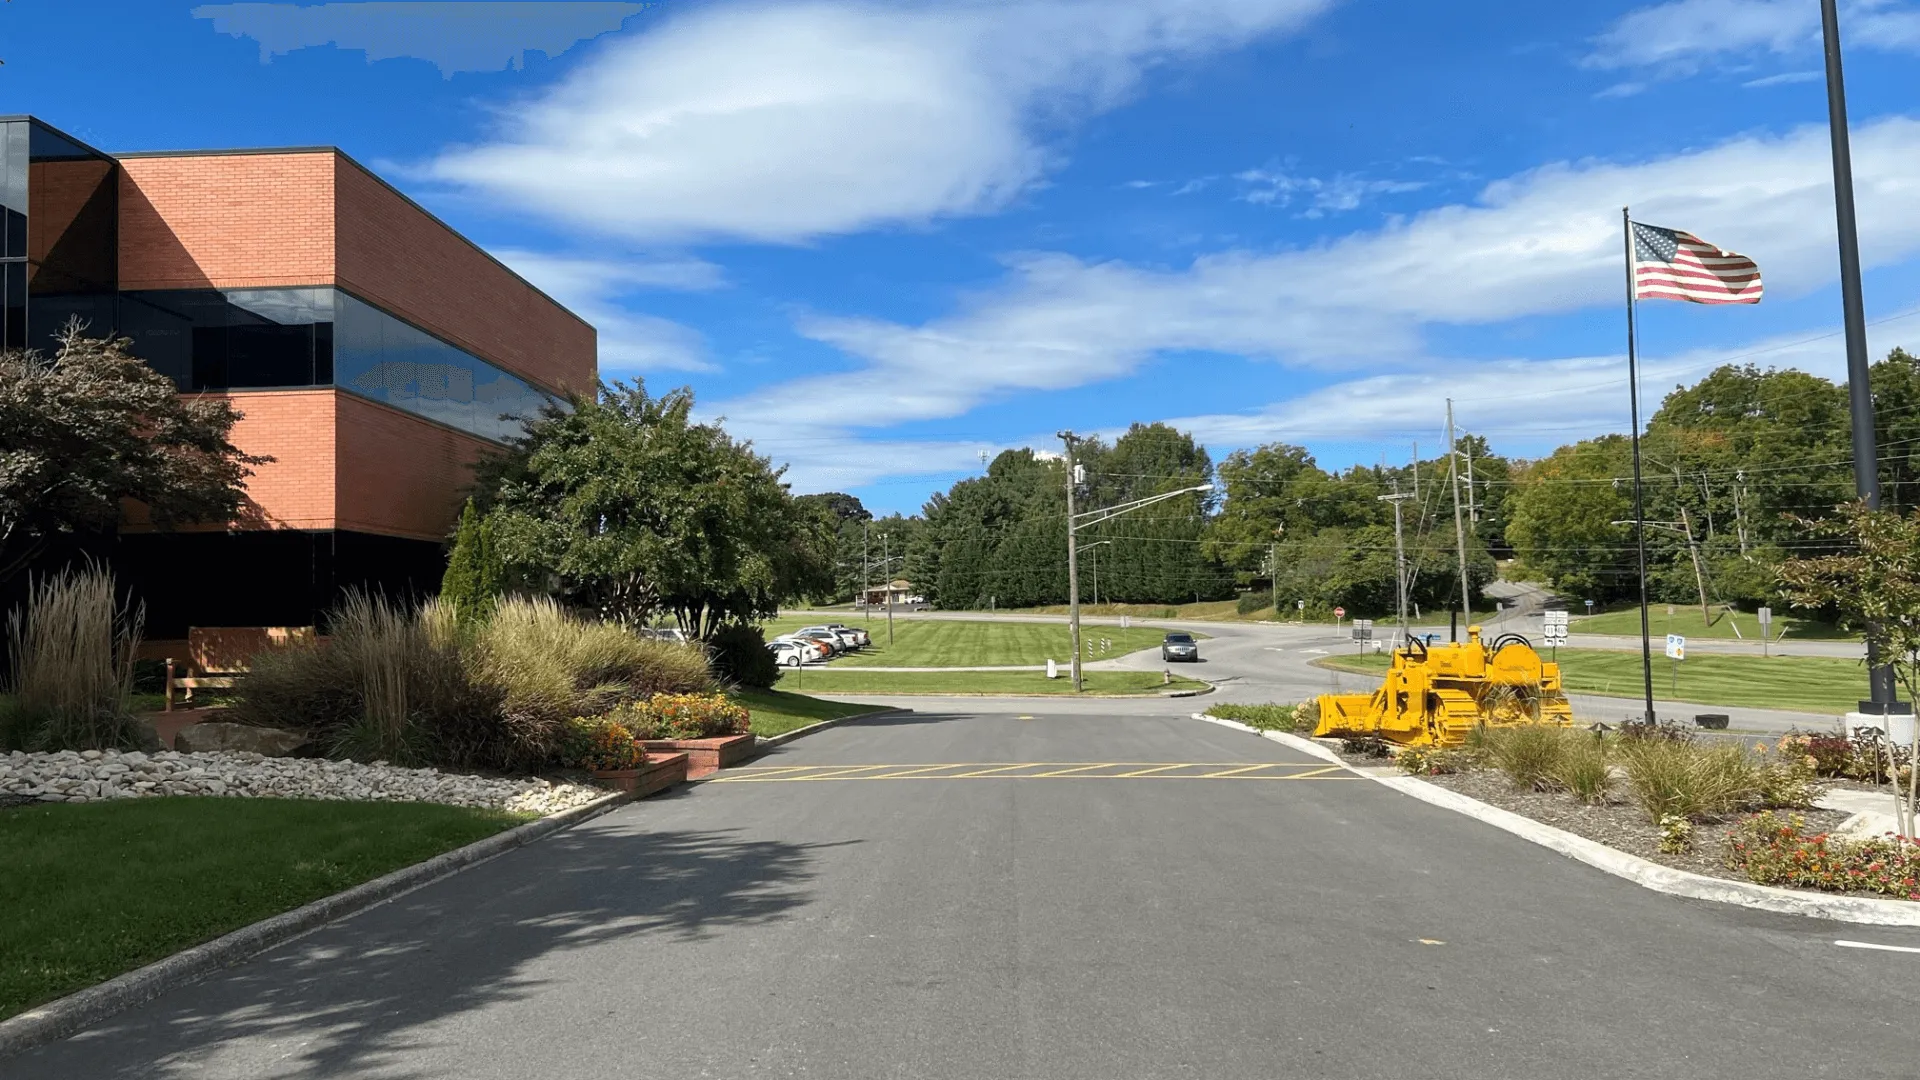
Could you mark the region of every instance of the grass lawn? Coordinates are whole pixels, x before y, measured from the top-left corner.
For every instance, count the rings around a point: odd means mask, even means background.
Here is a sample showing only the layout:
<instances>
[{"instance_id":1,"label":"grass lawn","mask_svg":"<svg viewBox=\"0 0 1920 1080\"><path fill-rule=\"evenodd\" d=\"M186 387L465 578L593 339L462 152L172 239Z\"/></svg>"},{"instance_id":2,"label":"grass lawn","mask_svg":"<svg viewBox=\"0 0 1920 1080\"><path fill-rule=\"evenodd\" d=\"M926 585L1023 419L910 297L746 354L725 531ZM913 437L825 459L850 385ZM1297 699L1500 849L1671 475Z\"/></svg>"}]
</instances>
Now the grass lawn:
<instances>
[{"instance_id":1,"label":"grass lawn","mask_svg":"<svg viewBox=\"0 0 1920 1080\"><path fill-rule=\"evenodd\" d=\"M1050 681L1042 671L1022 672L864 672L856 670L809 670L797 676L784 668L781 686L798 687L813 693L857 694L930 694L1059 695L1073 693L1072 685L1063 668L1061 677ZM1085 672L1084 681L1088 693L1107 694L1147 694L1164 690L1201 689L1205 684L1176 676L1171 685L1164 685L1159 672L1099 672Z\"/></svg>"},{"instance_id":2,"label":"grass lawn","mask_svg":"<svg viewBox=\"0 0 1920 1080\"><path fill-rule=\"evenodd\" d=\"M217 798L166 797L83 804L37 804L0 810L0 911L0 1017L6 1017L260 920L501 831L529 819L521 815L432 804Z\"/></svg>"},{"instance_id":3,"label":"grass lawn","mask_svg":"<svg viewBox=\"0 0 1920 1080\"><path fill-rule=\"evenodd\" d=\"M771 737L828 719L871 711L871 706L822 700L802 694L776 690L759 690L743 689L734 693L733 697L750 710L752 732L758 736Z\"/></svg>"},{"instance_id":4,"label":"grass lawn","mask_svg":"<svg viewBox=\"0 0 1920 1080\"><path fill-rule=\"evenodd\" d=\"M1749 613L1716 613L1714 623L1708 625L1697 607L1673 605L1674 615L1667 615L1668 605L1656 604L1649 607L1649 630L1657 640L1672 632L1692 637L1735 640L1735 625L1745 640L1759 640L1758 617ZM1569 629L1574 632L1638 637L1640 633L1639 610L1634 608L1572 618ZM1776 639L1785 628L1787 640L1860 640L1860 634L1838 630L1831 625L1776 612L1771 628Z\"/></svg>"},{"instance_id":5,"label":"grass lawn","mask_svg":"<svg viewBox=\"0 0 1920 1080\"><path fill-rule=\"evenodd\" d=\"M1673 662L1656 653L1653 660L1656 698L1703 704L1788 709L1839 715L1848 711L1867 693L1864 663L1843 658L1734 656L1697 653L1678 664L1678 684L1673 681ZM1642 694L1641 658L1637 652L1565 648L1558 650L1565 687L1571 692L1638 699ZM1376 674L1386 670L1389 657L1384 655L1332 656L1319 662L1325 666Z\"/></svg>"},{"instance_id":6,"label":"grass lawn","mask_svg":"<svg viewBox=\"0 0 1920 1080\"><path fill-rule=\"evenodd\" d=\"M894 646L888 647L884 617L848 623L867 628L872 643L867 648L831 661L834 669L873 666L928 667L1040 665L1050 658L1065 663L1071 659L1071 637L1065 624L1016 623L895 617ZM1083 627L1083 642L1093 643L1089 659L1111 658L1160 645L1166 631L1153 628ZM820 621L784 616L765 625L768 638ZM1100 649L1103 640L1110 644L1106 651Z\"/></svg>"}]
</instances>

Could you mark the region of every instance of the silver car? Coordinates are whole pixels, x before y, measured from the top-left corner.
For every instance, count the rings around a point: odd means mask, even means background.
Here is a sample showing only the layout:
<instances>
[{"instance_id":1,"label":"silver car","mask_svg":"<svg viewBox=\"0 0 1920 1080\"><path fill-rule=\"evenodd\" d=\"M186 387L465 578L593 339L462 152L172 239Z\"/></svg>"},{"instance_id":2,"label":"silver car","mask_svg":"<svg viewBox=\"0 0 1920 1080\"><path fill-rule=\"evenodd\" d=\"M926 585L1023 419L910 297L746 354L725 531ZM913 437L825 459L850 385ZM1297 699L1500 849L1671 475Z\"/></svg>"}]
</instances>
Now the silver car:
<instances>
[{"instance_id":1,"label":"silver car","mask_svg":"<svg viewBox=\"0 0 1920 1080\"><path fill-rule=\"evenodd\" d=\"M1199 657L1197 644L1191 635L1183 632L1171 632L1165 636L1162 646L1163 662L1197 662Z\"/></svg>"}]
</instances>

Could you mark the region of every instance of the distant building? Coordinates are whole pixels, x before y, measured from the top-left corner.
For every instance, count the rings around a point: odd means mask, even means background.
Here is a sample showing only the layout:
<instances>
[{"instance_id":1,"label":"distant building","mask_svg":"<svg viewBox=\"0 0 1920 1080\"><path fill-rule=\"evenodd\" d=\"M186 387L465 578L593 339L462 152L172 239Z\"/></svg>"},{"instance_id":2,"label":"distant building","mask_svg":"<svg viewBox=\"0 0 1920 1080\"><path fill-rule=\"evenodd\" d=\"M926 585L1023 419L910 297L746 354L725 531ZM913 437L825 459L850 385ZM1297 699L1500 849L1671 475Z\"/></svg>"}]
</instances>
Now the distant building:
<instances>
[{"instance_id":1,"label":"distant building","mask_svg":"<svg viewBox=\"0 0 1920 1080\"><path fill-rule=\"evenodd\" d=\"M883 586L874 586L866 589L861 604L867 607L884 607L890 603L897 608L923 603L923 598L914 593L911 582L904 579L896 579Z\"/></svg>"},{"instance_id":2,"label":"distant building","mask_svg":"<svg viewBox=\"0 0 1920 1080\"><path fill-rule=\"evenodd\" d=\"M309 625L350 586L403 594L434 590L444 565L443 547L474 462L552 397L594 388L597 375L595 330L335 147L105 155L31 117L0 117L0 345L43 349L72 316L133 339L138 354L189 393L227 396L245 415L232 436L243 450L275 459L255 471L243 520L181 533L155 533L132 507L109 557L147 606L149 637L183 638L187 627Z\"/></svg>"}]
</instances>

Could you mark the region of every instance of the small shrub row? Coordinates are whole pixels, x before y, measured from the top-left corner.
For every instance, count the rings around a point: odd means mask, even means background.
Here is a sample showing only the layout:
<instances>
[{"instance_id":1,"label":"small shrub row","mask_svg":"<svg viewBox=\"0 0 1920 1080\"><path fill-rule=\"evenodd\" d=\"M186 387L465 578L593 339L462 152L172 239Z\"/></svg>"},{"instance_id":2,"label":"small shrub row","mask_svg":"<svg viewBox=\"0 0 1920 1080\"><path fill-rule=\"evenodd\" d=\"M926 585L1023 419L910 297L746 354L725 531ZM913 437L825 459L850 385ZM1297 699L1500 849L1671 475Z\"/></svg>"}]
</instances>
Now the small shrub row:
<instances>
[{"instance_id":1,"label":"small shrub row","mask_svg":"<svg viewBox=\"0 0 1920 1080\"><path fill-rule=\"evenodd\" d=\"M1800 816L1761 812L1743 822L1726 837L1724 852L1725 864L1761 884L1838 891L1868 892L1920 901L1920 845L1912 839L1893 836L1855 840L1832 837L1826 833L1808 834Z\"/></svg>"},{"instance_id":2,"label":"small shrub row","mask_svg":"<svg viewBox=\"0 0 1920 1080\"><path fill-rule=\"evenodd\" d=\"M1269 704L1250 705L1216 704L1207 709L1207 715L1242 723L1260 730L1271 730L1292 733L1299 732L1302 728L1300 707L1291 705Z\"/></svg>"},{"instance_id":3,"label":"small shrub row","mask_svg":"<svg viewBox=\"0 0 1920 1080\"><path fill-rule=\"evenodd\" d=\"M564 730L559 753L559 761L567 766L598 771L619 771L640 768L647 759L644 749L636 740L632 731L617 721L607 718L576 718L569 721Z\"/></svg>"},{"instance_id":4,"label":"small shrub row","mask_svg":"<svg viewBox=\"0 0 1920 1080\"><path fill-rule=\"evenodd\" d=\"M1853 737L1793 732L1782 738L1776 746L1781 754L1803 756L1817 776L1848 779L1876 784L1885 783L1891 778L1903 785L1910 781L1913 766L1911 747L1889 742L1879 730L1856 731Z\"/></svg>"},{"instance_id":5,"label":"small shrub row","mask_svg":"<svg viewBox=\"0 0 1920 1080\"><path fill-rule=\"evenodd\" d=\"M750 729L750 711L720 694L659 694L645 701L629 703L609 714L609 719L622 725L639 739L693 739L716 738L749 733Z\"/></svg>"}]
</instances>

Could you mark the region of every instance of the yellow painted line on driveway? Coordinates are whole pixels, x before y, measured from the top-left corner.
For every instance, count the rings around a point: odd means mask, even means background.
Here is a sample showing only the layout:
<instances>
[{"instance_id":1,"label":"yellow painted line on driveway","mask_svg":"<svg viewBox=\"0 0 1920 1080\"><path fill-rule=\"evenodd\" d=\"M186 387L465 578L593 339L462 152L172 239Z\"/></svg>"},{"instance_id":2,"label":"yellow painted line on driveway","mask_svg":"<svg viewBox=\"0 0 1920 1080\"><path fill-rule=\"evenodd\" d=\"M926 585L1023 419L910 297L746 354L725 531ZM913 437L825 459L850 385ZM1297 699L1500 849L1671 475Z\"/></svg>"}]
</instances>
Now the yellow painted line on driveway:
<instances>
[{"instance_id":1,"label":"yellow painted line on driveway","mask_svg":"<svg viewBox=\"0 0 1920 1080\"><path fill-rule=\"evenodd\" d=\"M956 768L971 768L972 764L943 764L912 767L903 771L866 775L860 779L894 779L914 777L941 770Z\"/></svg>"},{"instance_id":2,"label":"yellow painted line on driveway","mask_svg":"<svg viewBox=\"0 0 1920 1080\"><path fill-rule=\"evenodd\" d=\"M845 766L821 766L819 772L809 774L803 777L787 777L793 779L826 779L839 778L843 776L850 777L862 772L870 772L876 770L902 768L896 764L879 764L877 765Z\"/></svg>"},{"instance_id":3,"label":"yellow painted line on driveway","mask_svg":"<svg viewBox=\"0 0 1920 1080\"><path fill-rule=\"evenodd\" d=\"M1177 763L1175 764L1162 765L1158 767L1117 774L1114 778L1131 778L1148 776L1158 773L1177 769L1193 767L1191 763Z\"/></svg>"},{"instance_id":4,"label":"yellow painted line on driveway","mask_svg":"<svg viewBox=\"0 0 1920 1080\"><path fill-rule=\"evenodd\" d=\"M1018 764L1007 765L979 771L965 773L953 774L949 778L967 778L988 776L1020 769L1039 767L1044 767L1044 763L1022 763Z\"/></svg>"},{"instance_id":5,"label":"yellow painted line on driveway","mask_svg":"<svg viewBox=\"0 0 1920 1080\"><path fill-rule=\"evenodd\" d=\"M1096 769L1115 767L1117 763L1097 763L1093 764L1081 765L1070 768L1042 773L1032 774L1030 778L1061 777Z\"/></svg>"},{"instance_id":6,"label":"yellow painted line on driveway","mask_svg":"<svg viewBox=\"0 0 1920 1080\"><path fill-rule=\"evenodd\" d=\"M1284 763L1261 763L1223 771L1204 774L1198 778L1207 779L1215 779L1236 776L1255 771L1279 767Z\"/></svg>"}]
</instances>

